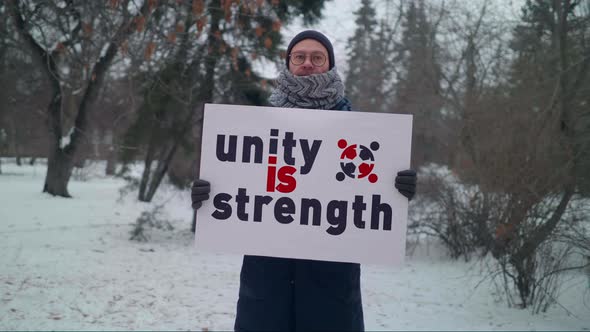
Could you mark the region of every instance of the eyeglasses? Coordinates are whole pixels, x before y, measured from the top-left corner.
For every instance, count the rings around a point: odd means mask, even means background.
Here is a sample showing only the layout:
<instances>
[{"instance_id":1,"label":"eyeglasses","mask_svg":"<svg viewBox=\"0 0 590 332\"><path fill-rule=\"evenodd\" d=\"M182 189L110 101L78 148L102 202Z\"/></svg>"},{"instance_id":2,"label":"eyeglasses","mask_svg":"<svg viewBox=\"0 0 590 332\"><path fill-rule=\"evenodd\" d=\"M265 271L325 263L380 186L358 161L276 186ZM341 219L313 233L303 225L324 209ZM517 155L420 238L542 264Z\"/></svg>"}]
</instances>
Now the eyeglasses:
<instances>
[{"instance_id":1,"label":"eyeglasses","mask_svg":"<svg viewBox=\"0 0 590 332\"><path fill-rule=\"evenodd\" d=\"M323 53L319 52L314 52L309 55L311 59L311 63L316 67L320 67L324 65L326 61L326 57ZM308 55L304 53L297 52L289 55L290 59L290 62L294 65L298 66L303 64L307 58L309 56Z\"/></svg>"}]
</instances>

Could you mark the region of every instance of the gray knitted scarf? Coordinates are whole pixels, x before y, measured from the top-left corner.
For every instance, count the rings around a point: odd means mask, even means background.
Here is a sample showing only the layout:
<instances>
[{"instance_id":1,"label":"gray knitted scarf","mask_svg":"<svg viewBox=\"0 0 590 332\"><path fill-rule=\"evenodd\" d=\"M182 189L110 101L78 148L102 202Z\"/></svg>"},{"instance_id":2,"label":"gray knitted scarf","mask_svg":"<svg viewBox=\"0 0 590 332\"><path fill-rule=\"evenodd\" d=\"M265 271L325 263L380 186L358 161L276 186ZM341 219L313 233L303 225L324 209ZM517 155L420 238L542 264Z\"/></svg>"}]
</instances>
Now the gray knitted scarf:
<instances>
[{"instance_id":1,"label":"gray knitted scarf","mask_svg":"<svg viewBox=\"0 0 590 332\"><path fill-rule=\"evenodd\" d=\"M279 75L277 79L277 84L268 101L275 107L298 108L321 109L330 110L340 102L344 96L344 86L340 77L335 67L328 72L321 74L315 74L307 76L294 76L288 69L284 69Z\"/></svg>"}]
</instances>

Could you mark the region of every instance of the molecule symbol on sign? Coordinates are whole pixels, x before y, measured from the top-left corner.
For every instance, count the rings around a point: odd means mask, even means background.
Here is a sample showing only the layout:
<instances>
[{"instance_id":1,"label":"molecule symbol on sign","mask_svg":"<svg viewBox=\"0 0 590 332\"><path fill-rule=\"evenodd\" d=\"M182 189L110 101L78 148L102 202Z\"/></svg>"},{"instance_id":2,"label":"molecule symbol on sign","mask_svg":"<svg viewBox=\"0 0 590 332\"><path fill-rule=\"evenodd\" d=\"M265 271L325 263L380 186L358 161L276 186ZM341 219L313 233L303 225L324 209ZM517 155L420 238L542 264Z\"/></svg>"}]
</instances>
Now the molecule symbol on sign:
<instances>
[{"instance_id":1,"label":"molecule symbol on sign","mask_svg":"<svg viewBox=\"0 0 590 332\"><path fill-rule=\"evenodd\" d=\"M348 142L344 139L340 139L338 142L338 147L343 150L340 157L341 162L340 163L341 171L336 174L336 178L338 181L342 181L347 177L360 179L367 178L370 183L374 183L378 181L378 176L372 172L375 165L374 163L375 159L373 152L379 150L379 143L375 141L371 143L369 148L363 145L352 144L348 146Z\"/></svg>"}]
</instances>

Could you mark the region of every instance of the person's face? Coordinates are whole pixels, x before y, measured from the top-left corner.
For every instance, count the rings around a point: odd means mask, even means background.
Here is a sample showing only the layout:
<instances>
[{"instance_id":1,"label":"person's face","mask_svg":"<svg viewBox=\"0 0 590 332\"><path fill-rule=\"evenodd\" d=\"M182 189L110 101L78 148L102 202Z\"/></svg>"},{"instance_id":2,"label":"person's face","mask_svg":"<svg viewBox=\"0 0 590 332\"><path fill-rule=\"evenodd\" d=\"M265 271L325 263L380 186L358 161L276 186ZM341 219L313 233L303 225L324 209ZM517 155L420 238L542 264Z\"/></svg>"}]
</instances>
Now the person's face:
<instances>
[{"instance_id":1,"label":"person's face","mask_svg":"<svg viewBox=\"0 0 590 332\"><path fill-rule=\"evenodd\" d=\"M307 76L313 74L319 74L327 72L329 69L329 64L328 53L325 47L319 42L313 39L304 39L295 45L291 50L289 62L289 71L296 76ZM295 57L301 60L305 57L302 63L299 65L294 64L293 62L297 63L301 62L295 59ZM321 62L322 56L325 61L321 66L316 66Z\"/></svg>"}]
</instances>

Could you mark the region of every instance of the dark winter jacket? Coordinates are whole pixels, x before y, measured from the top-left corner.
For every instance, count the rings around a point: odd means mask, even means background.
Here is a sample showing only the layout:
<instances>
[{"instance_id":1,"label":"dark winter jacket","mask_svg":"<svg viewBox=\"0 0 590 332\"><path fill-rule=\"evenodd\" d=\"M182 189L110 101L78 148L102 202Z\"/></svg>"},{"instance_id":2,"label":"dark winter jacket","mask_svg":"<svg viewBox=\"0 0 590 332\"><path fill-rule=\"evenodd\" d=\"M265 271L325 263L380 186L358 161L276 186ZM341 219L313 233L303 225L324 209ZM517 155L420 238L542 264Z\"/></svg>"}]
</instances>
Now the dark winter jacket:
<instances>
[{"instance_id":1,"label":"dark winter jacket","mask_svg":"<svg viewBox=\"0 0 590 332\"><path fill-rule=\"evenodd\" d=\"M238 331L261 331L265 330L284 331L310 331L314 330L357 331L364 330L364 324L360 285L360 264L253 256L244 256L240 279L239 299L237 306L237 314L234 328ZM352 111L350 102L345 98L333 109Z\"/></svg>"}]
</instances>

